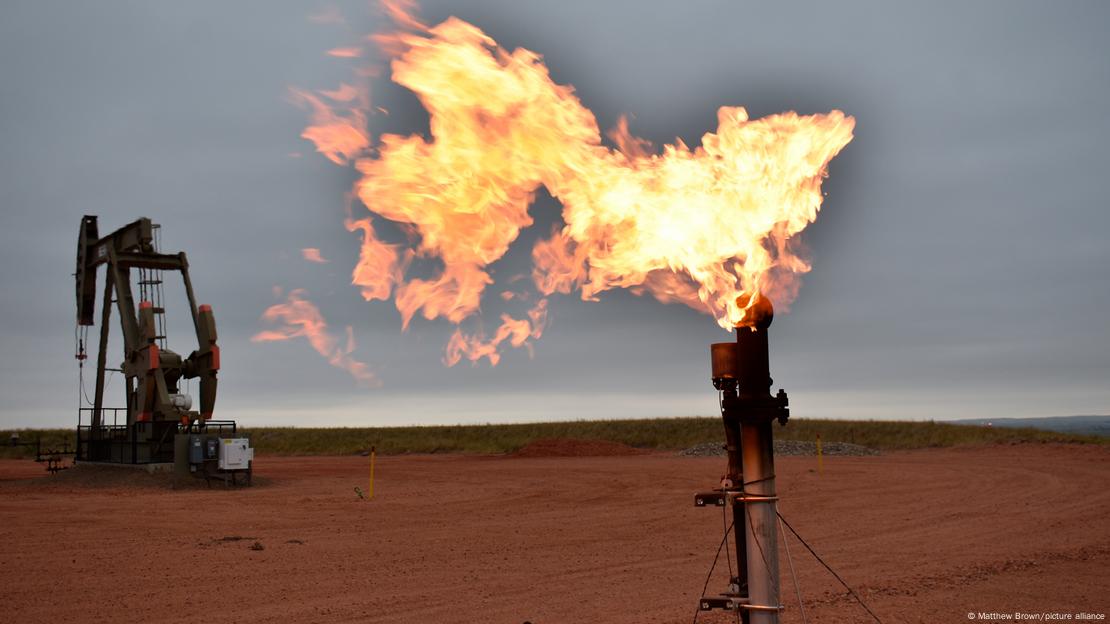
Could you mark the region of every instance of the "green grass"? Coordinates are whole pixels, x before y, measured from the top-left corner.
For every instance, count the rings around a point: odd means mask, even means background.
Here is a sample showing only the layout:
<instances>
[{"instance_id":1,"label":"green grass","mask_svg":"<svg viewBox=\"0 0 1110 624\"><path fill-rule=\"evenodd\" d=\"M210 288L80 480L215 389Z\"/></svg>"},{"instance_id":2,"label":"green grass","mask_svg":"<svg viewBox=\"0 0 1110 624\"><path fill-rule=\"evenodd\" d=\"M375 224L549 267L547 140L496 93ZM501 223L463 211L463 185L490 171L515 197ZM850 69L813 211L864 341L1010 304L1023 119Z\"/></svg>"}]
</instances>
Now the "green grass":
<instances>
[{"instance_id":1,"label":"green grass","mask_svg":"<svg viewBox=\"0 0 1110 624\"><path fill-rule=\"evenodd\" d=\"M62 450L64 445L68 444L69 449L73 449L75 442L75 430L63 429L9 429L0 431L0 458L34 458L36 450L33 444L37 440L41 440L42 450ZM21 443L31 443L30 446L23 445L14 447L9 444L13 432L19 434Z\"/></svg>"},{"instance_id":2,"label":"green grass","mask_svg":"<svg viewBox=\"0 0 1110 624\"><path fill-rule=\"evenodd\" d=\"M258 453L280 455L345 455L366 451L372 444L381 454L420 453L503 453L515 451L531 441L542 438L570 438L613 441L640 448L663 450L678 450L704 442L723 439L723 428L718 418L666 418L662 419L587 421L493 425L361 428L294 428L260 427L242 429ZM780 439L813 441L818 433L824 441L850 442L882 450L914 449L968 445L1043 442L1110 444L1110 438L1059 433L1031 429L993 428L926 421L850 421L795 418L785 427L774 426L775 437ZM41 434L45 446L60 446L67 438L72 446L72 431L60 429L20 431L22 440L31 441ZM11 447L6 445L12 430L0 431L0 457L30 457L35 453L33 447Z\"/></svg>"}]
</instances>

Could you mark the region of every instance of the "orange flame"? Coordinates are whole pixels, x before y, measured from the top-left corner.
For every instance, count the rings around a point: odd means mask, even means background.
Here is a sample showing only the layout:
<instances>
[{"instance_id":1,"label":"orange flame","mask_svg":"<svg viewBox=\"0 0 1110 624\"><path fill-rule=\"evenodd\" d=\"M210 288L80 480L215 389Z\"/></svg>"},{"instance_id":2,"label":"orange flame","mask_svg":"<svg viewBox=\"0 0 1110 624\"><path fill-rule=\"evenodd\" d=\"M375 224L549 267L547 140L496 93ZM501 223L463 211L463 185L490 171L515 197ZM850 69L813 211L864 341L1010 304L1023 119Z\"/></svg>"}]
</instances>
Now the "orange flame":
<instances>
[{"instance_id":1,"label":"orange flame","mask_svg":"<svg viewBox=\"0 0 1110 624\"><path fill-rule=\"evenodd\" d=\"M366 364L355 359L351 355L355 347L353 331L350 326L346 326L346 343L342 346L328 331L328 325L319 310L311 301L307 300L305 290L298 289L289 292L285 302L273 305L264 312L262 318L267 321L282 324L278 328L259 332L251 338L252 342L284 341L299 337L305 337L319 354L326 358L331 365L345 370L361 384L369 386L381 385L379 381Z\"/></svg>"},{"instance_id":2,"label":"orange flame","mask_svg":"<svg viewBox=\"0 0 1110 624\"><path fill-rule=\"evenodd\" d=\"M752 293L763 292L783 311L796 294L799 276L811 267L797 252L795 236L816 218L822 201L821 184L831 159L851 140L855 120L840 111L806 116L788 112L751 121L744 107L720 107L716 131L703 135L700 145L692 149L679 140L657 152L649 143L632 135L623 117L609 134L617 149L604 146L596 119L575 96L572 87L554 83L539 55L526 49L506 50L475 26L453 17L432 28L411 16L412 0L386 1L386 11L407 30L373 37L392 58L392 80L414 92L429 114L430 137L383 134L371 152L362 116L324 112L321 98L305 95L315 114L305 136L336 163L352 162L361 176L354 188L359 200L377 216L397 223L416 240L411 249L385 244L376 237L369 217L348 222L347 229L363 231L362 251L352 279L367 299L393 299L406 328L416 314L428 319L444 318L457 325L479 313L484 290L494 282L487 267L504 256L523 228L533 225L528 208L541 185L562 203L564 226L534 246L532 281L540 296L525 320L505 315L491 338L456 330L446 349L445 364L486 359L496 365L502 346L524 347L543 333L549 295L578 291L583 299L594 300L608 289L625 288L710 313L724 329L746 324ZM443 269L432 278L405 278L408 262L414 255L441 260Z\"/></svg>"},{"instance_id":3,"label":"orange flame","mask_svg":"<svg viewBox=\"0 0 1110 624\"><path fill-rule=\"evenodd\" d=\"M541 299L528 313L528 319L515 319L507 314L501 314L501 324L491 339L486 340L481 333L469 335L457 329L450 338L443 361L446 366L453 366L464 358L476 363L485 357L493 367L500 361L499 347L507 341L513 347L526 347L531 357L532 348L528 338L539 338L546 324L547 312L547 299Z\"/></svg>"},{"instance_id":4,"label":"orange flame","mask_svg":"<svg viewBox=\"0 0 1110 624\"><path fill-rule=\"evenodd\" d=\"M322 9L308 16L308 21L319 24L328 24L332 25L339 24L345 24L346 22L342 14L336 6L327 6Z\"/></svg>"},{"instance_id":5,"label":"orange flame","mask_svg":"<svg viewBox=\"0 0 1110 624\"><path fill-rule=\"evenodd\" d=\"M304 259L310 262L323 264L330 262L322 256L321 251L317 248L303 248L301 252Z\"/></svg>"},{"instance_id":6,"label":"orange flame","mask_svg":"<svg viewBox=\"0 0 1110 624\"><path fill-rule=\"evenodd\" d=\"M370 146L370 136L366 128L366 116L359 98L354 95L358 91L347 85L342 85L335 91L322 92L318 95L298 89L290 89L290 97L295 103L309 107L312 111L312 124L307 127L301 136L315 144L318 151L336 164L344 165L361 155ZM334 107L325 102L324 97L336 103Z\"/></svg>"},{"instance_id":7,"label":"orange flame","mask_svg":"<svg viewBox=\"0 0 1110 624\"><path fill-rule=\"evenodd\" d=\"M362 230L363 236L359 260L352 273L352 284L359 286L365 300L388 300L395 284L401 281L405 266L412 255L407 253L404 263L397 252L397 246L384 243L377 238L371 219L367 218L356 220L348 218L346 224L348 231Z\"/></svg>"},{"instance_id":8,"label":"orange flame","mask_svg":"<svg viewBox=\"0 0 1110 624\"><path fill-rule=\"evenodd\" d=\"M362 50L358 47L338 47L327 51L327 55L339 58L356 58L362 56Z\"/></svg>"}]
</instances>

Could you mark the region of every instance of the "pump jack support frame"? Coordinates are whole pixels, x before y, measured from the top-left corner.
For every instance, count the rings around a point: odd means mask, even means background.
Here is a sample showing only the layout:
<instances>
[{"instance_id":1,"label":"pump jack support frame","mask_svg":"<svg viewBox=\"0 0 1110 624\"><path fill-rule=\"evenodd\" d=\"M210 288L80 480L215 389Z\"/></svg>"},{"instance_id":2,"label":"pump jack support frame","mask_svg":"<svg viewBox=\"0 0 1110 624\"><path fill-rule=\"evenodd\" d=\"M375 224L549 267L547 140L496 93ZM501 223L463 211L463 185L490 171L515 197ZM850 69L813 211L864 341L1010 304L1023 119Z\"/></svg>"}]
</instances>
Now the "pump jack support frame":
<instances>
[{"instance_id":1,"label":"pump jack support frame","mask_svg":"<svg viewBox=\"0 0 1110 624\"><path fill-rule=\"evenodd\" d=\"M97 217L87 215L82 218L78 239L75 278L78 326L94 325L98 267L106 266L101 312L95 388L89 425L83 426L79 415L77 459L89 461L121 461L127 463L141 463L165 459L165 452L136 453L137 444L157 444L160 450L168 440L168 450L172 459L172 436L179 426L202 425L213 416L220 362L215 322L210 305L197 306L185 253L163 254L154 249L154 225L149 218L141 218L103 237L99 237ZM155 317L166 311L148 301L135 302L131 284L131 269L181 272L198 347L185 358L156 344L166 336L157 335ZM124 360L120 369L126 376L126 426L108 426L105 421L105 378L110 318L113 303L120 318L124 347ZM199 411L191 411L170 398L177 395L179 380L199 377ZM130 453L108 450L113 443L123 449L130 448ZM80 345L79 360L84 358L84 345Z\"/></svg>"}]
</instances>

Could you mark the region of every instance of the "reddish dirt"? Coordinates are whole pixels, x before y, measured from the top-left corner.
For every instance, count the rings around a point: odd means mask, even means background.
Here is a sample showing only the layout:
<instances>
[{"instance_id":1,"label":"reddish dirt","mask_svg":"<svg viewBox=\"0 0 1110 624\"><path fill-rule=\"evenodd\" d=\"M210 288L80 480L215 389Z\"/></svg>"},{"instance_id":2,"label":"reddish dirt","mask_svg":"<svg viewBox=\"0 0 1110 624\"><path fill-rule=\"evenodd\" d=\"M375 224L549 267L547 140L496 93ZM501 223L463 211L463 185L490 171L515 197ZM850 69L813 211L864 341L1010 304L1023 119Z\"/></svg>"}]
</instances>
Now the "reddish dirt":
<instances>
[{"instance_id":1,"label":"reddish dirt","mask_svg":"<svg viewBox=\"0 0 1110 624\"><path fill-rule=\"evenodd\" d=\"M34 477L42 467L29 461L0 460L0 620L14 622L301 622L688 623L722 530L720 511L692 507L692 493L715 484L724 460L648 454L614 457L534 458L415 456L378 458L375 501L359 500L353 487L366 487L366 457L258 458L255 469L267 482L250 490L165 489L163 480L81 476ZM871 605L884 622L966 623L968 612L1109 612L1110 608L1110 450L1093 446L1021 445L891 453L876 457L826 457L820 475L811 457L783 457L777 462L782 513ZM810 622L867 622L867 616L800 547L790 543ZM784 622L801 622L784 558ZM710 591L726 582L720 569Z\"/></svg>"}]
</instances>

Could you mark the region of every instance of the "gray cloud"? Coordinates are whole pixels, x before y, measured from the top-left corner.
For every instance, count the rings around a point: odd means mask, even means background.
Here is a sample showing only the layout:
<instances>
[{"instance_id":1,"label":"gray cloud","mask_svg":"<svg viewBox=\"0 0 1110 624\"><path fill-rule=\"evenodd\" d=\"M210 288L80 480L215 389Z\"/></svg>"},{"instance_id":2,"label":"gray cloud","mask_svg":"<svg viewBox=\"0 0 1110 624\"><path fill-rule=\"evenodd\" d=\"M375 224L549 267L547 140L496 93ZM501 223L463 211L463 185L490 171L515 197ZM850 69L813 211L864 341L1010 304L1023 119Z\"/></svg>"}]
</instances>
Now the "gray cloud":
<instances>
[{"instance_id":1,"label":"gray cloud","mask_svg":"<svg viewBox=\"0 0 1110 624\"><path fill-rule=\"evenodd\" d=\"M801 415L910 418L1107 412L1110 407L1110 255L1104 175L1110 142L1107 5L1099 3L986 2L919 5L593 2L518 3L426 3L422 13L432 23L454 14L483 28L505 47L523 46L542 53L557 82L570 83L605 128L630 113L633 131L660 144L679 136L691 144L715 127L718 105L745 105L756 116L793 108L806 114L840 108L858 118L857 137L832 164L823 214L805 234L815 263L790 314L780 314L772 330L773 370ZM365 303L349 282L358 240L343 228L344 198L354 175L318 157L299 136L306 114L286 101L287 87L330 88L348 78L350 65L323 53L379 26L361 1L340 5L352 23L346 27L308 22L316 7L267 3L54 3L15 1L0 7L0 314L0 425L71 425L77 392L72 353L72 267L77 223L82 214L99 214L104 230L147 215L164 225L166 248L188 251L199 298L214 305L223 343L222 415L250 421L359 424L713 413L716 405L707 378L707 343L728 339L707 316L624 293L606 293L599 305L559 296L552 303L552 324L530 360L525 351L510 352L498 368L440 365L449 326L417 320L406 334L391 304ZM359 346L354 355L370 363L386 385L364 390L301 342L251 344L274 285L306 289L338 333L352 324ZM426 117L413 97L396 86L375 84L374 100L390 109L373 131L426 132ZM538 224L498 266L499 280L525 269L530 241L557 220L558 204L542 196L533 209ZM182 313L171 311L171 346L189 351ZM299 254L302 247L319 247L331 264L308 264ZM494 319L501 303L491 300L484 312Z\"/></svg>"}]
</instances>

